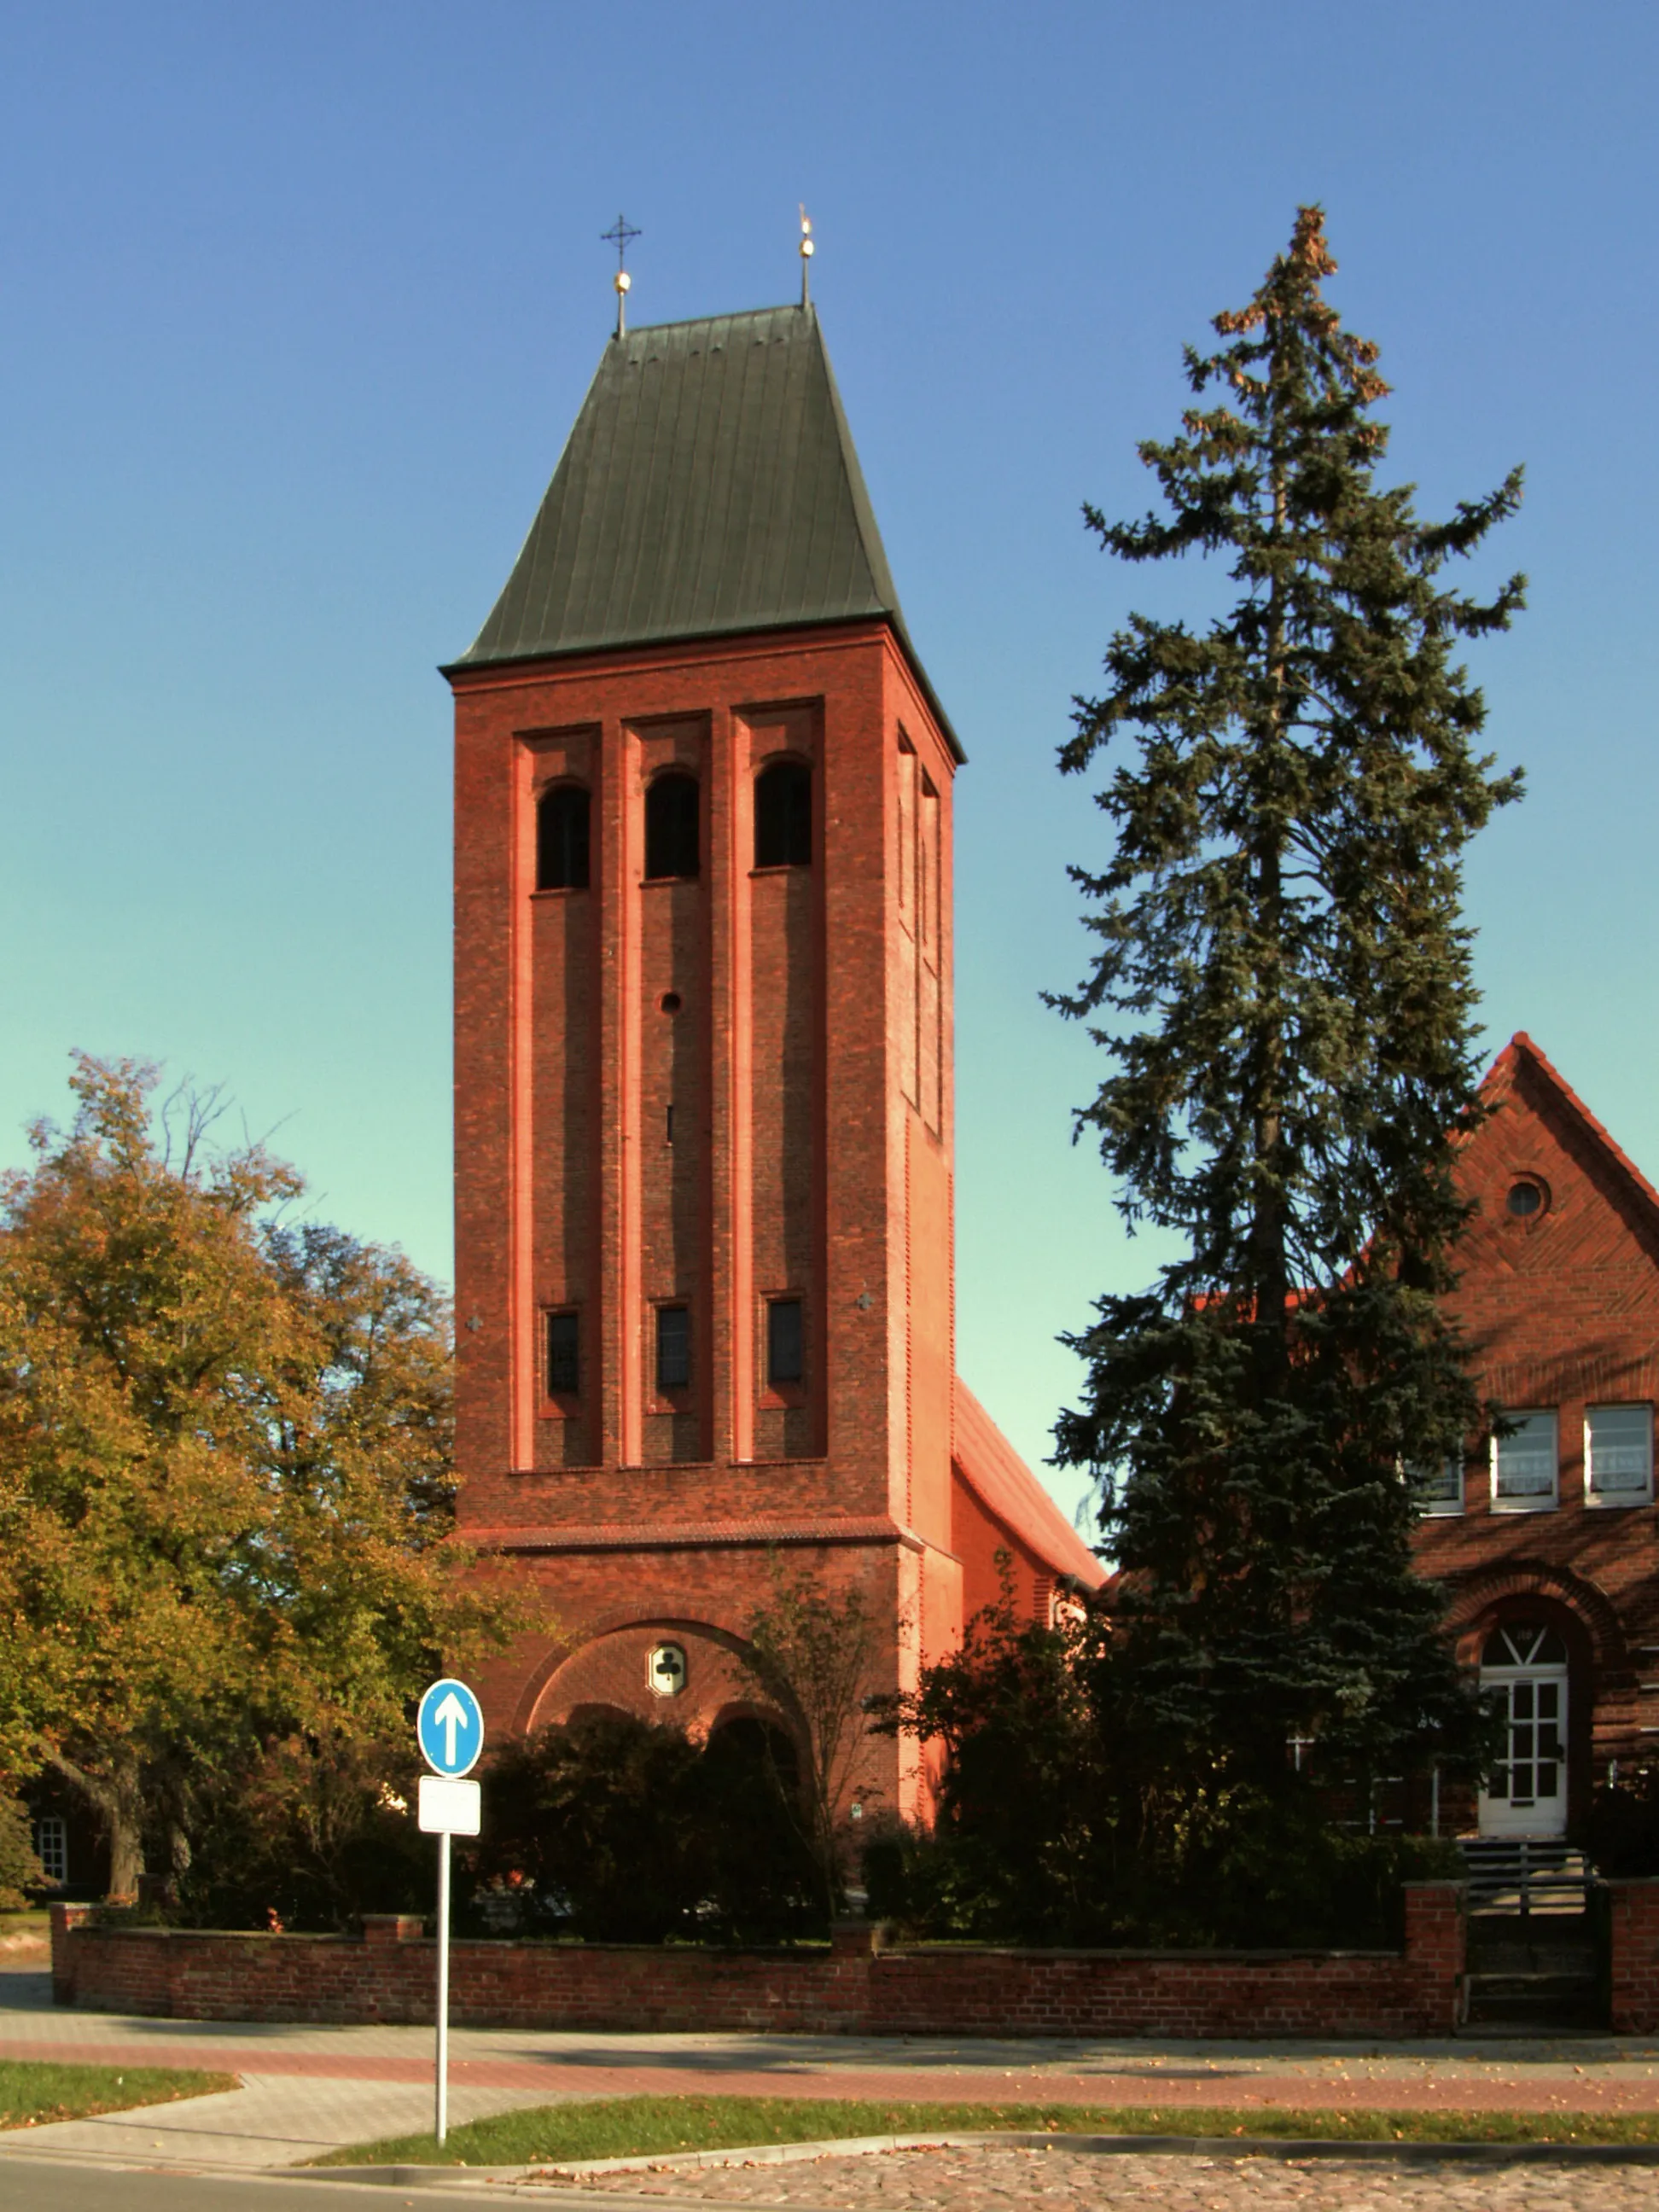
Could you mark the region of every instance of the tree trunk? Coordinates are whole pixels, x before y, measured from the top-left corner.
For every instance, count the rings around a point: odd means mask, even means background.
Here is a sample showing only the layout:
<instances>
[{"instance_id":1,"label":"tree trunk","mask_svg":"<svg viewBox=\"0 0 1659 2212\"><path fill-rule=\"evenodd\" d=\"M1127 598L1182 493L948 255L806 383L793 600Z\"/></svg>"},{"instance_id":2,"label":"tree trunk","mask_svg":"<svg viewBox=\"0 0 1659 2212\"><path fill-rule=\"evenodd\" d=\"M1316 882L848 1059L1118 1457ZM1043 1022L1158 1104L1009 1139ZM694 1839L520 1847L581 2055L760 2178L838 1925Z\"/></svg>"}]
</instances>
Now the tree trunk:
<instances>
[{"instance_id":1,"label":"tree trunk","mask_svg":"<svg viewBox=\"0 0 1659 2212\"><path fill-rule=\"evenodd\" d=\"M1258 1388L1262 1399L1279 1395L1287 1364L1286 1316L1289 1291L1284 1194L1282 963L1283 959L1283 838L1277 811L1278 792L1273 789L1284 732L1286 648L1284 580L1276 567L1271 584L1266 658L1270 694L1263 738L1267 789L1257 794L1258 810L1269 825L1254 851L1257 926L1271 950L1257 969L1258 1005L1267 1008L1259 1029L1255 1058L1254 1143L1257 1181L1253 1198L1250 1236L1254 1334ZM1273 540L1282 541L1288 516L1283 456L1275 449L1272 458Z\"/></svg>"},{"instance_id":2,"label":"tree trunk","mask_svg":"<svg viewBox=\"0 0 1659 2212\"><path fill-rule=\"evenodd\" d=\"M107 1774L93 1774L59 1753L50 1755L47 1764L67 1782L94 1815L104 1832L111 1855L106 1901L116 1905L137 1902L143 1871L144 1805L139 1764L131 1754L120 1754L111 1762Z\"/></svg>"}]
</instances>

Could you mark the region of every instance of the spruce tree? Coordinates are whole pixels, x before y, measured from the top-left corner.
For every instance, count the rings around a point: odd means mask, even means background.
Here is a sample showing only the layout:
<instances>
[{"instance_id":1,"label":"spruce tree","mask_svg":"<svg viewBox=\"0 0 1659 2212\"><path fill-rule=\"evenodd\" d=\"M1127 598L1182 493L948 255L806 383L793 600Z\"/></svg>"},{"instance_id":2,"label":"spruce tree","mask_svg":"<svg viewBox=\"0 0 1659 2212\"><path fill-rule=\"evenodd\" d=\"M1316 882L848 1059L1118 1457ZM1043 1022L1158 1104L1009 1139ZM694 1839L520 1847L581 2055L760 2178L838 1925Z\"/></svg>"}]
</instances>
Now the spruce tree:
<instances>
[{"instance_id":1,"label":"spruce tree","mask_svg":"<svg viewBox=\"0 0 1659 2212\"><path fill-rule=\"evenodd\" d=\"M1440 1593L1413 1575L1409 1542L1420 1472L1462 1452L1483 1421L1461 1342L1443 1309L1466 1209L1453 1180L1455 1153L1479 1116L1470 932L1460 921L1462 848L1522 783L1476 751L1486 707L1455 655L1458 641L1506 629L1524 597L1519 575L1486 601L1448 589L1443 573L1518 506L1521 471L1438 525L1418 520L1411 488L1376 483L1387 446L1376 346L1345 331L1322 289L1334 270L1319 207L1308 207L1248 307L1215 317L1220 349L1185 354L1192 402L1176 437L1139 447L1163 491L1162 509L1126 523L1084 509L1103 547L1131 562L1221 556L1237 589L1206 629L1136 616L1109 642L1103 695L1078 701L1064 771L1114 763L1097 799L1117 842L1103 871L1075 868L1096 944L1087 978L1055 1005L1088 1024L1112 1065L1078 1126L1096 1132L1127 1222L1174 1232L1181 1249L1145 1294L1102 1297L1092 1327L1067 1340L1087 1362L1086 1389L1057 1424L1058 1461L1094 1469L1121 1580L1113 1644L1132 1704L1197 1771L1279 1791L1293 1768L1288 1742L1315 1738L1324 1777L1474 1758L1484 1730L1443 1636Z\"/></svg>"}]
</instances>

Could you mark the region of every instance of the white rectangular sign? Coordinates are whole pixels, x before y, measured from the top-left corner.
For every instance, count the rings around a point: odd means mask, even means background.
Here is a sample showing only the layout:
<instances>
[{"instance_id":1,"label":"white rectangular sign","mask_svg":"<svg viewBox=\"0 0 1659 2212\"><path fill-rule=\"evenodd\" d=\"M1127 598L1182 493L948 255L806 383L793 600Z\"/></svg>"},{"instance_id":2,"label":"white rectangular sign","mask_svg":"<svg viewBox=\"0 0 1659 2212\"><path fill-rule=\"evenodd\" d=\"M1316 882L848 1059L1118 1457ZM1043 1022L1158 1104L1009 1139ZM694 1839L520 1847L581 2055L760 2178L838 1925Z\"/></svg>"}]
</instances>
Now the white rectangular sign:
<instances>
[{"instance_id":1,"label":"white rectangular sign","mask_svg":"<svg viewBox=\"0 0 1659 2212\"><path fill-rule=\"evenodd\" d=\"M422 1832L477 1837L481 1826L481 1785L476 1781L452 1778L425 1773L418 1778L418 1826Z\"/></svg>"}]
</instances>

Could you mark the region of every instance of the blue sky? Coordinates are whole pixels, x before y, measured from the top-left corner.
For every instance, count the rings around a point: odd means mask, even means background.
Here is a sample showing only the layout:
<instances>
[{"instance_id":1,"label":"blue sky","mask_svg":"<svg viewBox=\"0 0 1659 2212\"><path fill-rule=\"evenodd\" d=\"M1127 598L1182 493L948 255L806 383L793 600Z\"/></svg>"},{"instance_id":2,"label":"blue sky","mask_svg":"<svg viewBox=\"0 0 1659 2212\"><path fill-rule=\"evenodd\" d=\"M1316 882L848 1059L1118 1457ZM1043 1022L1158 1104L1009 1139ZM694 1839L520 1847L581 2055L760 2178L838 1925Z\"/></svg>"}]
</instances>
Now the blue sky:
<instances>
[{"instance_id":1,"label":"blue sky","mask_svg":"<svg viewBox=\"0 0 1659 2212\"><path fill-rule=\"evenodd\" d=\"M1155 1255L1122 1236L1098 1160L1069 1144L1069 1114L1097 1079L1091 1051L1036 995L1076 980L1086 951L1064 864L1100 859L1100 819L1053 757L1126 611L1216 605L1221 578L1115 571L1079 526L1079 501L1133 511L1148 492L1133 448L1176 419L1181 343L1250 291L1305 198L1327 204L1344 316L1383 344L1395 475L1434 513L1528 465L1527 506L1470 580L1525 567L1533 605L1513 635L1479 650L1494 750L1528 768L1531 796L1485 834L1468 870L1491 1044L1528 1028L1643 1166L1659 1172L1655 699L1655 98L1659 19L1650 6L1223 4L757 7L396 0L0 5L0 1164L22 1160L27 1120L63 1109L69 1049L149 1055L228 1091L311 1179L319 1212L449 1271L448 696L434 666L468 643L507 574L608 332L611 262L598 235L623 208L635 223L635 322L763 305L793 295L796 203L816 221L815 292L911 629L969 752L957 810L958 1324L963 1374L1034 1458L1076 1370L1055 1340L1101 1291L1139 1282Z\"/></svg>"}]
</instances>

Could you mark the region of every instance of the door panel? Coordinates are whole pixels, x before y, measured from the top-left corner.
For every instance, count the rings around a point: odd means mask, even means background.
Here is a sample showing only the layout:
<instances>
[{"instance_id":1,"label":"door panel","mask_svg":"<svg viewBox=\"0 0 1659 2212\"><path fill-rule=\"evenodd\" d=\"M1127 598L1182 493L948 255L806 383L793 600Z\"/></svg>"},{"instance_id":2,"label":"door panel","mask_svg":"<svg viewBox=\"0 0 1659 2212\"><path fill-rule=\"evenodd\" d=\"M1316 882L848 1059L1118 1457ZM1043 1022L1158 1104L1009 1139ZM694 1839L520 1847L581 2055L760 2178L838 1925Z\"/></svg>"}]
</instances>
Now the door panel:
<instances>
[{"instance_id":1,"label":"door panel","mask_svg":"<svg viewBox=\"0 0 1659 2212\"><path fill-rule=\"evenodd\" d=\"M1530 1669L1485 1667L1481 1673L1482 1691L1501 1701L1507 1724L1504 1758L1492 1771L1480 1798L1480 1830L1483 1834L1549 1837L1565 1833L1567 1811L1565 1778L1567 1678L1565 1667Z\"/></svg>"}]
</instances>

